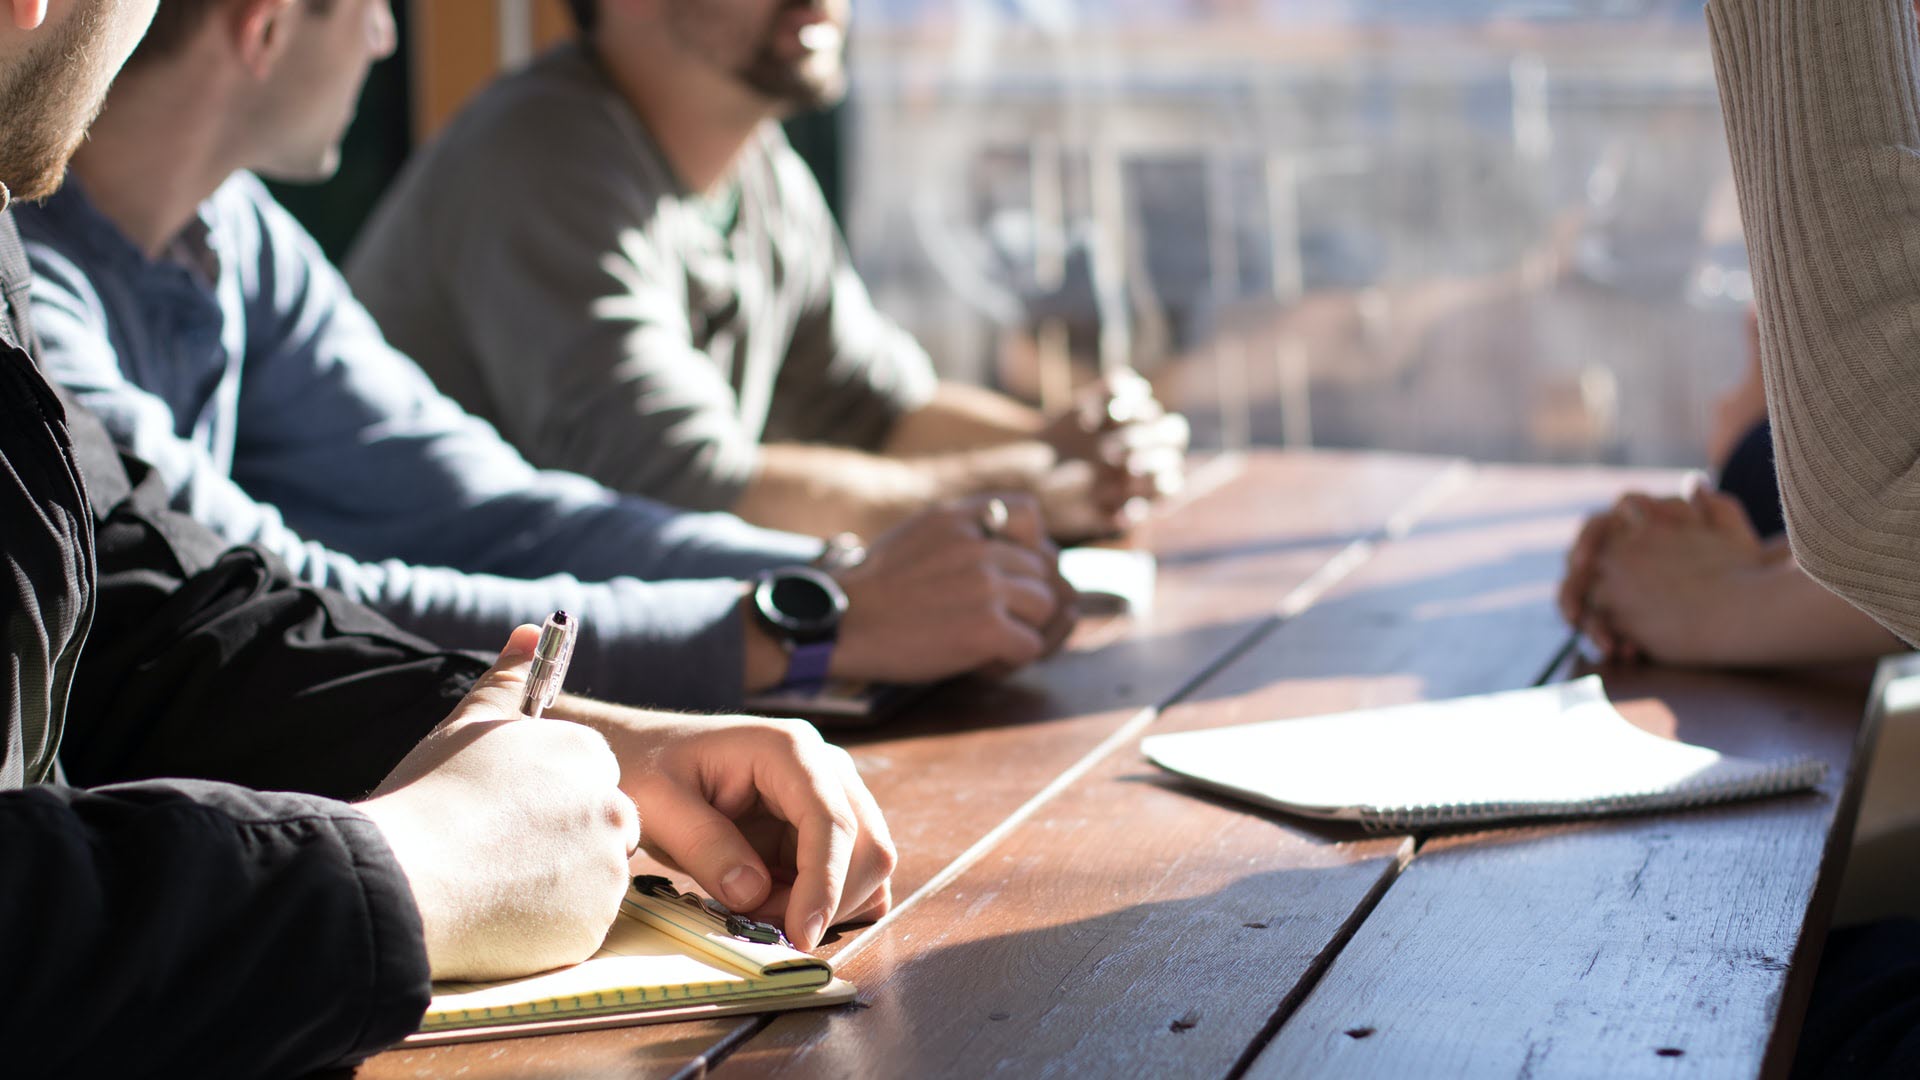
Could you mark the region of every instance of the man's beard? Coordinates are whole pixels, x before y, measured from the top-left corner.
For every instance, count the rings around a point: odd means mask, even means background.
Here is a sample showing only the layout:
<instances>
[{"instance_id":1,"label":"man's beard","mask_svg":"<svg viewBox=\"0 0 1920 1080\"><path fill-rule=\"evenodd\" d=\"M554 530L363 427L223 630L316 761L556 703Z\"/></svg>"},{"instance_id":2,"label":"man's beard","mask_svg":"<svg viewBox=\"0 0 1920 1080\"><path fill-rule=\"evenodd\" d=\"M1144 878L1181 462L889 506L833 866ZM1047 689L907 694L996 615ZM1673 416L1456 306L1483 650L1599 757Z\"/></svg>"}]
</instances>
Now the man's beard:
<instances>
[{"instance_id":1,"label":"man's beard","mask_svg":"<svg viewBox=\"0 0 1920 1080\"><path fill-rule=\"evenodd\" d=\"M805 111L833 104L844 94L845 82L838 47L789 59L782 56L778 40L782 24L792 11L813 9L819 0L788 0L774 5L759 33L757 43L746 62L726 69L732 80L787 112ZM755 32L702 0L676 0L668 4L669 28L684 49L717 66L725 66L723 41L738 41Z\"/></svg>"},{"instance_id":2,"label":"man's beard","mask_svg":"<svg viewBox=\"0 0 1920 1080\"><path fill-rule=\"evenodd\" d=\"M742 82L757 93L783 106L790 112L812 111L837 103L844 95L846 88L844 69L838 55L828 58L805 55L795 60L787 60L779 55L774 38L774 31L770 29L753 59L735 73Z\"/></svg>"},{"instance_id":3,"label":"man's beard","mask_svg":"<svg viewBox=\"0 0 1920 1080\"><path fill-rule=\"evenodd\" d=\"M93 0L72 12L65 25L34 49L0 81L0 178L15 199L41 199L58 190L70 158L83 141L86 129L101 108L110 79L101 71L106 0Z\"/></svg>"}]
</instances>

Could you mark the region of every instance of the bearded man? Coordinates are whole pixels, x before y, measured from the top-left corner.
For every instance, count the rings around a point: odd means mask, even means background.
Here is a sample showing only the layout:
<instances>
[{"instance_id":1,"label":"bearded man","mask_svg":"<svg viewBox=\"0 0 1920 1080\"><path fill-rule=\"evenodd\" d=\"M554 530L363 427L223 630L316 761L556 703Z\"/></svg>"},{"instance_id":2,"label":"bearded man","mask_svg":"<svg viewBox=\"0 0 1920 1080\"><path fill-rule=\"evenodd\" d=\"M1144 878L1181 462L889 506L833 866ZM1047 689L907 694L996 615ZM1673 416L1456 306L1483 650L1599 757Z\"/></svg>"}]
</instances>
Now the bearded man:
<instances>
[{"instance_id":1,"label":"bearded man","mask_svg":"<svg viewBox=\"0 0 1920 1080\"><path fill-rule=\"evenodd\" d=\"M731 511L758 525L826 536L845 530L870 536L941 500L984 493L1027 492L1039 496L1051 533L1062 539L1117 532L1179 481L1187 425L1164 412L1140 379L1090 388L1076 406L1050 418L993 391L941 381L916 341L876 310L847 256L819 186L783 137L777 119L839 100L846 86L841 52L850 10L846 0L571 0L582 35L488 89L412 164L370 222L348 266L350 280L386 333L467 409L491 421L536 464L584 473L611 487L694 509Z\"/></svg>"}]
</instances>

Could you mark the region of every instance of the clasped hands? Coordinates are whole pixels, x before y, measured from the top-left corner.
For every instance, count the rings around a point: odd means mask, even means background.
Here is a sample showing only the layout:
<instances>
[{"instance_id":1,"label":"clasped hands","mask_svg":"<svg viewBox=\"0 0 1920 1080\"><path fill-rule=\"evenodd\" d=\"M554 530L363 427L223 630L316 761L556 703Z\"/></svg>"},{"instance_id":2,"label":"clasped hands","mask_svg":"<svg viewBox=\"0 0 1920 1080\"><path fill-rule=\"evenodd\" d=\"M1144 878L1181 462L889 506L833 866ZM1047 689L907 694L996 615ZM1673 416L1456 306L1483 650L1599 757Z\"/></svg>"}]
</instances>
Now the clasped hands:
<instances>
[{"instance_id":1,"label":"clasped hands","mask_svg":"<svg viewBox=\"0 0 1920 1080\"><path fill-rule=\"evenodd\" d=\"M1071 407L1050 419L1040 437L1055 453L1056 464L1038 491L1052 535L1069 541L1117 535L1144 518L1149 503L1178 493L1184 484L1184 460L1191 432L1185 417L1166 411L1145 379L1134 373L1111 375L1086 388Z\"/></svg>"},{"instance_id":2,"label":"clasped hands","mask_svg":"<svg viewBox=\"0 0 1920 1080\"><path fill-rule=\"evenodd\" d=\"M1638 493L1622 496L1610 510L1588 518L1569 552L1557 603L1568 623L1588 637L1609 661L1651 660L1674 664L1722 664L1739 660L1728 644L1743 628L1734 625L1762 574L1792 557L1784 544L1768 543L1757 535L1743 507L1734 499L1699 484L1685 497L1659 497Z\"/></svg>"}]
</instances>

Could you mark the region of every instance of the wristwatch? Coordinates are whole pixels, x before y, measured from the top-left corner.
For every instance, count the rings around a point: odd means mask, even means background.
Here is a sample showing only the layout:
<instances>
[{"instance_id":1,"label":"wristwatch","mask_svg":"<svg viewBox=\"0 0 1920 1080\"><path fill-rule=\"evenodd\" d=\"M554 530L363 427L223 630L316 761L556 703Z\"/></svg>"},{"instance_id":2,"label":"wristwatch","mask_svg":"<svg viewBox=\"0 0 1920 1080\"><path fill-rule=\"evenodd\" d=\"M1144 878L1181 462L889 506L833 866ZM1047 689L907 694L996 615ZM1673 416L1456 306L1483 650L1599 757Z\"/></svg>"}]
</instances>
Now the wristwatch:
<instances>
[{"instance_id":1,"label":"wristwatch","mask_svg":"<svg viewBox=\"0 0 1920 1080\"><path fill-rule=\"evenodd\" d=\"M825 683L839 628L848 606L847 595L830 575L811 567L797 566L763 572L758 578L753 593L754 608L761 623L789 650L789 667L780 690L813 690Z\"/></svg>"}]
</instances>

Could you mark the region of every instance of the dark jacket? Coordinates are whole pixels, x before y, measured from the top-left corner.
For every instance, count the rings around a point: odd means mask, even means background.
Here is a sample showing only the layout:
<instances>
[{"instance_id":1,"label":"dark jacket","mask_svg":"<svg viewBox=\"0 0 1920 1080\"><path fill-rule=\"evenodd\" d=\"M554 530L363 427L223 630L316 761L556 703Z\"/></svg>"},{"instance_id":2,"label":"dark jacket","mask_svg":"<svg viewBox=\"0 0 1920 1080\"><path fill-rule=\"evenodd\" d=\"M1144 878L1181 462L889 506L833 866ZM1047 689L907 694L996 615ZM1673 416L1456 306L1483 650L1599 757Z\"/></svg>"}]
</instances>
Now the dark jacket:
<instances>
[{"instance_id":1,"label":"dark jacket","mask_svg":"<svg viewBox=\"0 0 1920 1080\"><path fill-rule=\"evenodd\" d=\"M189 520L167 511L162 487L140 462L120 457L96 420L54 395L29 358L25 263L11 219L0 214L0 279L8 305L0 324L0 626L9 663L0 666L6 740L0 748L0 1040L8 1076L284 1076L361 1058L413 1030L427 1001L428 977L421 925L403 873L372 823L341 801L366 793L462 695L485 665L474 657L436 650L333 594L294 585L274 559L255 549L227 549Z\"/></svg>"}]
</instances>

